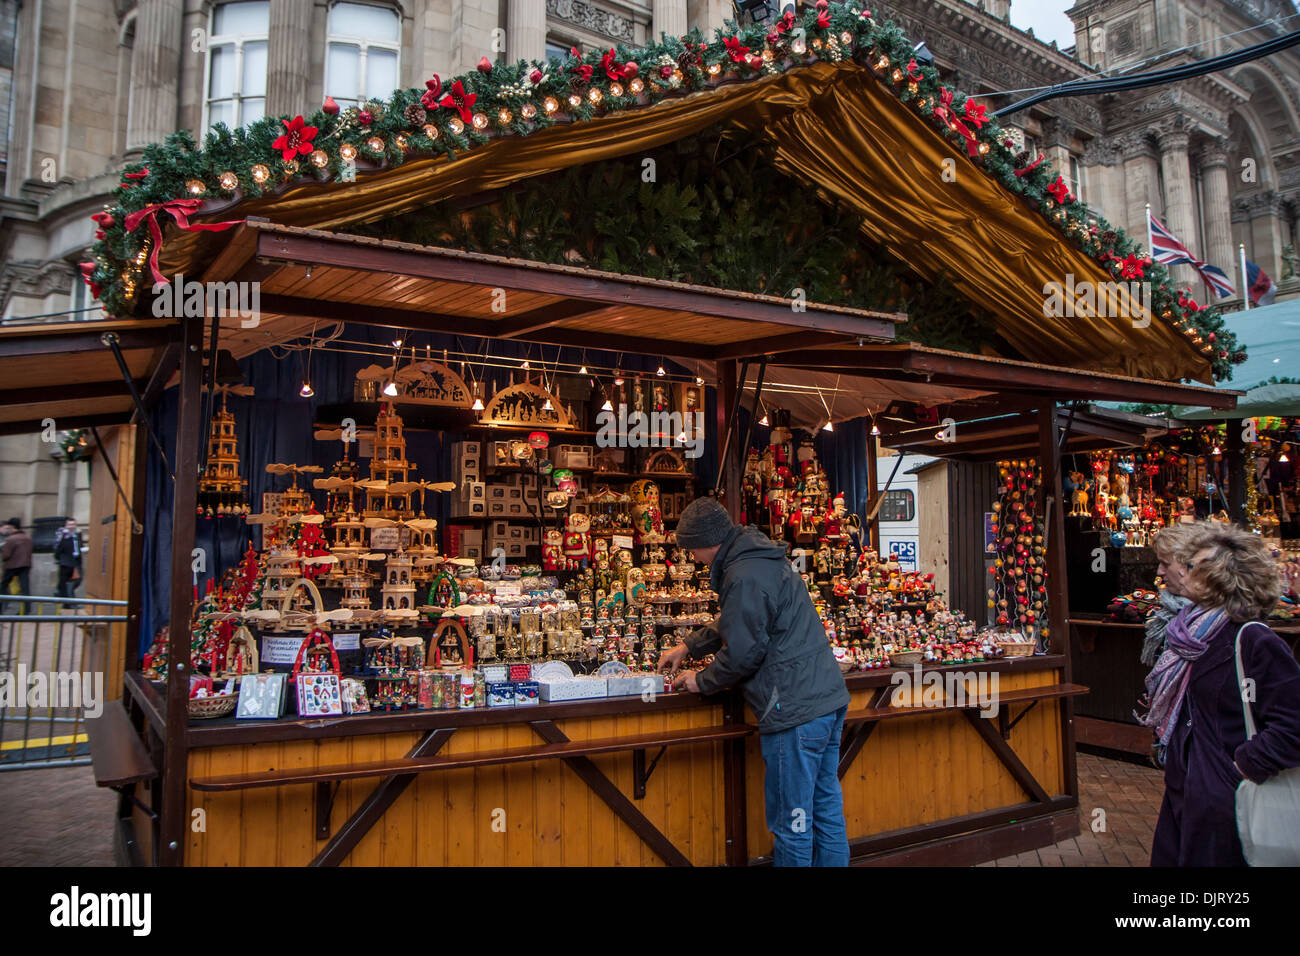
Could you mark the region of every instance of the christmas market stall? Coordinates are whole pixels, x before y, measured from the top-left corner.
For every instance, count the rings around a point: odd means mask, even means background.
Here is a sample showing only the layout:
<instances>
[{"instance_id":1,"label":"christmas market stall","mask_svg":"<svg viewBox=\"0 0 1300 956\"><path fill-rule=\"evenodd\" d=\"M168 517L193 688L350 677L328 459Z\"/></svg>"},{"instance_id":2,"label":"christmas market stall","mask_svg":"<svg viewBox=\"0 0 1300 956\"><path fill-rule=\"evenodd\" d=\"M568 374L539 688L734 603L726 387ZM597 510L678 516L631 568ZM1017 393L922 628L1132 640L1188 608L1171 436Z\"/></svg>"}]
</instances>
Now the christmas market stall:
<instances>
[{"instance_id":1,"label":"christmas market stall","mask_svg":"<svg viewBox=\"0 0 1300 956\"><path fill-rule=\"evenodd\" d=\"M1062 456L1122 445L1132 433L1076 406L1102 400L1232 406L1236 393L1205 388L1241 358L1214 310L1191 310L1131 240L1096 217L977 103L945 87L900 31L857 6L821 3L768 25L528 64L496 64L376 101L213 131L200 146L179 133L127 166L83 274L114 319L111 338L66 329L0 330L0 369L16 376L0 407L0 428L23 429L53 407L66 423L115 424L120 509L130 508L112 531L133 621L123 649L123 700L92 731L98 781L121 792L118 831L124 858L161 865L742 865L770 860L756 722L737 694L670 693L654 670L659 654L717 611L707 573L673 542L673 519L691 497L709 493L792 549L853 694L839 765L854 861L972 863L1051 843L1078 830L1073 705L1066 580ZM952 472L951 543L988 540L952 571L962 608L878 548L877 444L905 446L921 433ZM1056 314L1044 302L1067 274L1095 290ZM48 391L35 401L20 393L37 355ZM1128 283L1151 280L1149 304Z\"/></svg>"}]
</instances>

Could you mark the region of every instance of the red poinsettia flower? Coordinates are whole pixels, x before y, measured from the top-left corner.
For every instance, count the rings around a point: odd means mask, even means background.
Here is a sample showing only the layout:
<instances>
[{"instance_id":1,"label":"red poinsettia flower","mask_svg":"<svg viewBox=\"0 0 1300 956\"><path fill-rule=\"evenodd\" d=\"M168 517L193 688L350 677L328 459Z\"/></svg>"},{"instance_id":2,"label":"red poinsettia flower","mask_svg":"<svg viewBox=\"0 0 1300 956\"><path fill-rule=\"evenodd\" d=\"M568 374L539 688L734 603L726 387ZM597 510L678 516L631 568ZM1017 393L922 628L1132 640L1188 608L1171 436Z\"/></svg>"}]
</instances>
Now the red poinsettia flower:
<instances>
[{"instance_id":1,"label":"red poinsettia flower","mask_svg":"<svg viewBox=\"0 0 1300 956\"><path fill-rule=\"evenodd\" d=\"M1059 174L1055 181L1047 189L1058 203L1064 204L1072 198L1070 194L1067 186Z\"/></svg>"},{"instance_id":2,"label":"red poinsettia flower","mask_svg":"<svg viewBox=\"0 0 1300 956\"><path fill-rule=\"evenodd\" d=\"M1119 265L1121 276L1127 279L1140 279L1144 277L1142 262L1136 255L1132 254L1119 261Z\"/></svg>"},{"instance_id":3,"label":"red poinsettia flower","mask_svg":"<svg viewBox=\"0 0 1300 956\"><path fill-rule=\"evenodd\" d=\"M777 30L781 32L786 32L793 28L795 20L795 16L792 9L787 9L784 15L777 23Z\"/></svg>"},{"instance_id":4,"label":"red poinsettia flower","mask_svg":"<svg viewBox=\"0 0 1300 956\"><path fill-rule=\"evenodd\" d=\"M816 26L824 29L830 27L830 17L828 11L823 9L818 15L816 21Z\"/></svg>"},{"instance_id":5,"label":"red poinsettia flower","mask_svg":"<svg viewBox=\"0 0 1300 956\"><path fill-rule=\"evenodd\" d=\"M272 149L281 153L283 161L287 163L300 154L304 155L312 152L312 141L319 130L315 127L304 125L304 118L300 115L289 121L285 121L286 132L272 143Z\"/></svg>"},{"instance_id":6,"label":"red poinsettia flower","mask_svg":"<svg viewBox=\"0 0 1300 956\"><path fill-rule=\"evenodd\" d=\"M735 37L725 38L724 42L730 59L734 62L744 62L746 53L749 53L750 48L741 45L739 39Z\"/></svg>"},{"instance_id":7,"label":"red poinsettia flower","mask_svg":"<svg viewBox=\"0 0 1300 956\"><path fill-rule=\"evenodd\" d=\"M975 104L972 99L968 99L965 106L965 118L969 122L978 130L989 121L986 115L986 107L982 104Z\"/></svg>"},{"instance_id":8,"label":"red poinsettia flower","mask_svg":"<svg viewBox=\"0 0 1300 956\"><path fill-rule=\"evenodd\" d=\"M611 48L607 53L603 55L599 65L603 70L608 78L613 81L619 81L622 77L620 70L620 66L615 60L615 50Z\"/></svg>"},{"instance_id":9,"label":"red poinsettia flower","mask_svg":"<svg viewBox=\"0 0 1300 956\"><path fill-rule=\"evenodd\" d=\"M457 80L452 86L448 95L443 98L440 103L442 107L457 110L462 120L467 123L471 122L472 118L471 108L477 99L476 94L466 93L461 82Z\"/></svg>"},{"instance_id":10,"label":"red poinsettia flower","mask_svg":"<svg viewBox=\"0 0 1300 956\"><path fill-rule=\"evenodd\" d=\"M421 100L422 105L427 109L434 109L438 104L438 99L441 93L442 85L438 75L434 74L432 78L426 81L427 91L422 95Z\"/></svg>"},{"instance_id":11,"label":"red poinsettia flower","mask_svg":"<svg viewBox=\"0 0 1300 956\"><path fill-rule=\"evenodd\" d=\"M584 82L589 82L594 71L594 67L589 64L581 64L572 71L577 73Z\"/></svg>"}]
</instances>

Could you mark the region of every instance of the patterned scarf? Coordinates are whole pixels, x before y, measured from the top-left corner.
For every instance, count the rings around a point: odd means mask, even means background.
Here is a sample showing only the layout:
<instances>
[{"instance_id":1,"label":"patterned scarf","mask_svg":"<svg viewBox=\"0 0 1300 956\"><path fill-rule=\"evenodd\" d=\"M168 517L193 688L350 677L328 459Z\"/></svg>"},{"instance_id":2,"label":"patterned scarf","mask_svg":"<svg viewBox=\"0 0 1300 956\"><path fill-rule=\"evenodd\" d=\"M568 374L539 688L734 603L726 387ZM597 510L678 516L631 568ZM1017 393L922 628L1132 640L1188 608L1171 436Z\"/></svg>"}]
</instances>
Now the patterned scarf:
<instances>
[{"instance_id":1,"label":"patterned scarf","mask_svg":"<svg viewBox=\"0 0 1300 956\"><path fill-rule=\"evenodd\" d=\"M1191 663L1201 657L1208 648L1208 639L1227 618L1222 608L1206 609L1193 604L1178 611L1166 628L1167 646L1145 681L1149 711L1144 715L1135 715L1141 724L1154 728L1158 736L1157 753L1158 761L1163 765L1166 750L1173 730L1176 726L1190 675Z\"/></svg>"},{"instance_id":2,"label":"patterned scarf","mask_svg":"<svg viewBox=\"0 0 1300 956\"><path fill-rule=\"evenodd\" d=\"M1175 595L1166 588L1159 590L1160 607L1156 609L1145 619L1145 637L1140 657L1141 663L1152 668L1165 648L1167 626L1179 611L1192 604L1191 600L1185 597Z\"/></svg>"}]
</instances>

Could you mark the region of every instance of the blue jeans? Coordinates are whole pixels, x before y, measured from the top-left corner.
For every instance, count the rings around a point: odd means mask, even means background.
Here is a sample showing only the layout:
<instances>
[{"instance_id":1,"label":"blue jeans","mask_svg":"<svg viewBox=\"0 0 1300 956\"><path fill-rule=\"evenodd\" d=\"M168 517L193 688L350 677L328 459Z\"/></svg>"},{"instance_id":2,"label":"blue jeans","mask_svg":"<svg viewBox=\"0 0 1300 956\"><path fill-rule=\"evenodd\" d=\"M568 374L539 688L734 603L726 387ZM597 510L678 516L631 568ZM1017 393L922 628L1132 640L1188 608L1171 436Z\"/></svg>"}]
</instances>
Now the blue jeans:
<instances>
[{"instance_id":1,"label":"blue jeans","mask_svg":"<svg viewBox=\"0 0 1300 956\"><path fill-rule=\"evenodd\" d=\"M849 853L841 790L837 770L842 729L847 707L842 707L837 711L781 732L760 735L761 749L766 766L765 783L765 802L767 826L774 836L774 861L776 866L848 866Z\"/></svg>"}]
</instances>

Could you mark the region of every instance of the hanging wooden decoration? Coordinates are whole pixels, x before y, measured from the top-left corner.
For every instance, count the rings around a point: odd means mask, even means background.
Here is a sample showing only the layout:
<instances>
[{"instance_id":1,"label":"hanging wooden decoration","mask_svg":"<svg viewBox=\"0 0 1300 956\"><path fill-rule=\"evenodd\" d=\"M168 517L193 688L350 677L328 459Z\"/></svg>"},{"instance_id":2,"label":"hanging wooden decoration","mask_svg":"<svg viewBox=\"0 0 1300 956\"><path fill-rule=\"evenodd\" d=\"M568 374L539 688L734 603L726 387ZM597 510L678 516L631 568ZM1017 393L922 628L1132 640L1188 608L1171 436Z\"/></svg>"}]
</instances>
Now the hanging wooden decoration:
<instances>
[{"instance_id":1,"label":"hanging wooden decoration","mask_svg":"<svg viewBox=\"0 0 1300 956\"><path fill-rule=\"evenodd\" d=\"M569 414L562 406L559 398L541 386L526 382L511 385L495 393L485 408L479 419L480 424L488 425L544 427L550 429L571 429L575 427Z\"/></svg>"},{"instance_id":2,"label":"hanging wooden decoration","mask_svg":"<svg viewBox=\"0 0 1300 956\"><path fill-rule=\"evenodd\" d=\"M660 449L648 455L643 469L645 473L656 474L680 475L689 473L681 452L676 449Z\"/></svg>"},{"instance_id":3,"label":"hanging wooden decoration","mask_svg":"<svg viewBox=\"0 0 1300 956\"><path fill-rule=\"evenodd\" d=\"M357 375L358 382L376 382L382 385L390 381L396 385L402 403L462 408L469 409L473 401L472 391L462 377L445 364L431 359L424 359L405 366L399 370L372 365L360 370ZM379 388L375 390L373 400L386 400Z\"/></svg>"}]
</instances>

